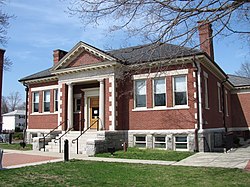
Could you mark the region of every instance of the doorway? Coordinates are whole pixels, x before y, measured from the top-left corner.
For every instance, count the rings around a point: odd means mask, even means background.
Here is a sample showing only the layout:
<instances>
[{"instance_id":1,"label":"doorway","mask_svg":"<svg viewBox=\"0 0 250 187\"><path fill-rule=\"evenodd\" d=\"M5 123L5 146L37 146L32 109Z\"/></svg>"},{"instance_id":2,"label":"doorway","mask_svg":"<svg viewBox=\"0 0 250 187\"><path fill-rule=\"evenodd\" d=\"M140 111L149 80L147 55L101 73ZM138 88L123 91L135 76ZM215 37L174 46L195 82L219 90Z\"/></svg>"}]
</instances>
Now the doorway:
<instances>
[{"instance_id":1,"label":"doorway","mask_svg":"<svg viewBox=\"0 0 250 187\"><path fill-rule=\"evenodd\" d=\"M91 126L91 129L98 129L99 123L98 119L99 117L99 97L89 97L89 126Z\"/></svg>"}]
</instances>

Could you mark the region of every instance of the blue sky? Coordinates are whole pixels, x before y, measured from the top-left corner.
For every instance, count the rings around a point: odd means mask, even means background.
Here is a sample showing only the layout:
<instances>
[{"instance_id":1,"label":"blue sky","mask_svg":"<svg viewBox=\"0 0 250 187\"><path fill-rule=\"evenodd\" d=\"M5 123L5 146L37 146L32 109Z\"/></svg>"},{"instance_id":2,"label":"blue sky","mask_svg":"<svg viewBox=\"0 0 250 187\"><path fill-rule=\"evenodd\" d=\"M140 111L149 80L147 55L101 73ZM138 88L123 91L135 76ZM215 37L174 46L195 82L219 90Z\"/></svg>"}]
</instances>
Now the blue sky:
<instances>
[{"instance_id":1,"label":"blue sky","mask_svg":"<svg viewBox=\"0 0 250 187\"><path fill-rule=\"evenodd\" d=\"M70 50L80 40L101 49L114 48L118 48L122 46L133 45L139 44L139 38L131 38L128 41L126 33L121 31L112 35L107 35L108 23L105 22L94 28L84 26L77 17L70 16L67 12L67 1L53 0L27 0L23 1L17 0L6 0L6 3L3 7L4 11L16 16L10 20L10 26L8 29L8 42L6 46L2 46L0 47L6 49L6 55L12 60L13 65L10 71L4 73L3 95L6 96L12 91L18 91L22 94L23 100L25 95L24 88L18 81L21 78L34 73L51 67L53 63L52 55L54 49ZM240 64L250 58L248 45L232 35L230 38L214 38L215 60L222 68L227 73L233 73L240 68Z\"/></svg>"}]
</instances>

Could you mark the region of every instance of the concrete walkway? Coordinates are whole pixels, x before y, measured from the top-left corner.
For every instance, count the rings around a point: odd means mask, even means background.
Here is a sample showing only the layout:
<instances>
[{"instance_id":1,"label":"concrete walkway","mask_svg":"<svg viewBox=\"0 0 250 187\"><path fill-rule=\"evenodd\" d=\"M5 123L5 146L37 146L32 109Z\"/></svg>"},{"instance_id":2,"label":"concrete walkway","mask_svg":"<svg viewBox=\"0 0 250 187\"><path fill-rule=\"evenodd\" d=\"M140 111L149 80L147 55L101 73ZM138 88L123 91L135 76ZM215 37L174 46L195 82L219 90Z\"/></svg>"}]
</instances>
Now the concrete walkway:
<instances>
[{"instance_id":1,"label":"concrete walkway","mask_svg":"<svg viewBox=\"0 0 250 187\"><path fill-rule=\"evenodd\" d=\"M238 149L227 153L198 153L179 162L168 161L148 160L127 159L111 158L89 157L85 155L79 154L70 154L70 159L76 159L94 161L114 162L129 163L149 164L166 165L173 165L192 166L213 167L236 168L242 169L246 169L250 168L250 145ZM3 168L15 168L33 165L35 165L53 162L63 161L64 156L63 153L44 152L36 151L26 151L8 150L4 150L3 163Z\"/></svg>"},{"instance_id":2,"label":"concrete walkway","mask_svg":"<svg viewBox=\"0 0 250 187\"><path fill-rule=\"evenodd\" d=\"M238 148L227 153L197 153L194 155L172 165L192 166L214 167L234 168L244 169L247 167L248 163L250 160L250 146L249 144L243 147L239 148Z\"/></svg>"}]
</instances>

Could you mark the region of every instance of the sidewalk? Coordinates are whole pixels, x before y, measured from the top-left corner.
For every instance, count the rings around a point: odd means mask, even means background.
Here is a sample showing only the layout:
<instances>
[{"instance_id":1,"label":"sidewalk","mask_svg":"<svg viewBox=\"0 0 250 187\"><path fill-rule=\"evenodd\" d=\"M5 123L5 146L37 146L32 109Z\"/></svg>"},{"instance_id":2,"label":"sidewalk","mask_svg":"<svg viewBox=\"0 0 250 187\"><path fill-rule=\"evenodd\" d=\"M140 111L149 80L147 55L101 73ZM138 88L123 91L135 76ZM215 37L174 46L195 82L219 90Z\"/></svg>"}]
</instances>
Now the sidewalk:
<instances>
[{"instance_id":1,"label":"sidewalk","mask_svg":"<svg viewBox=\"0 0 250 187\"><path fill-rule=\"evenodd\" d=\"M250 170L250 144L249 146L240 148L229 153L197 153L183 160L178 162L170 161L148 160L128 159L111 158L91 157L86 156L88 155L76 154L70 154L68 159L76 159L92 161L112 162L129 163L147 164L168 165L194 166L209 167L236 168ZM34 151L28 151L8 150L4 150L3 163L3 167L7 169L10 168L17 168L26 166L42 164L46 163L63 161L64 157L63 153L48 152Z\"/></svg>"},{"instance_id":2,"label":"sidewalk","mask_svg":"<svg viewBox=\"0 0 250 187\"><path fill-rule=\"evenodd\" d=\"M230 153L203 153L201 152L191 156L174 164L174 165L191 166L216 167L231 168L247 169L247 167L249 167L250 169L250 165L248 166L249 163L250 159L250 145L246 145L245 147L241 147L229 152Z\"/></svg>"}]
</instances>

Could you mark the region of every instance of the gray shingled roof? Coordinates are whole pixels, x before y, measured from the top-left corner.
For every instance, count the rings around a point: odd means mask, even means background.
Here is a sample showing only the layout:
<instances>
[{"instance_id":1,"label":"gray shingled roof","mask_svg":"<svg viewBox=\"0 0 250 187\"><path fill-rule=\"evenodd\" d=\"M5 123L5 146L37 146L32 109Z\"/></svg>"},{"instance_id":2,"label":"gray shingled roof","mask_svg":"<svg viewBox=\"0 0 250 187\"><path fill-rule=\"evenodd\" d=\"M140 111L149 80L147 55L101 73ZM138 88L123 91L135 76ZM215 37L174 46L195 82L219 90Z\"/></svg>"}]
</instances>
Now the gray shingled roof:
<instances>
[{"instance_id":1,"label":"gray shingled roof","mask_svg":"<svg viewBox=\"0 0 250 187\"><path fill-rule=\"evenodd\" d=\"M18 81L20 82L28 80L43 78L49 77L53 75L51 73L50 70L51 68L44 70L28 76L22 78Z\"/></svg>"},{"instance_id":2,"label":"gray shingled roof","mask_svg":"<svg viewBox=\"0 0 250 187\"><path fill-rule=\"evenodd\" d=\"M163 44L150 44L132 47L119 49L117 50L107 51L106 53L120 60L126 64L140 63L144 62L148 62L166 59L174 58L193 55L195 54L199 54L203 53L201 50L188 48L170 44L166 44L162 43Z\"/></svg>"},{"instance_id":3,"label":"gray shingled roof","mask_svg":"<svg viewBox=\"0 0 250 187\"><path fill-rule=\"evenodd\" d=\"M250 78L244 77L233 75L228 74L229 80L235 87L248 86L250 86Z\"/></svg>"},{"instance_id":4,"label":"gray shingled roof","mask_svg":"<svg viewBox=\"0 0 250 187\"><path fill-rule=\"evenodd\" d=\"M166 59L174 58L193 55L195 54L199 54L203 53L201 50L188 48L170 44L162 44L158 45L152 44L149 44L145 45L137 46L125 48L104 52L107 54L121 61L121 63L128 64L147 62ZM39 72L23 78L18 81L22 82L23 81L35 79L48 77L52 76L51 72L50 71L51 68Z\"/></svg>"}]
</instances>

